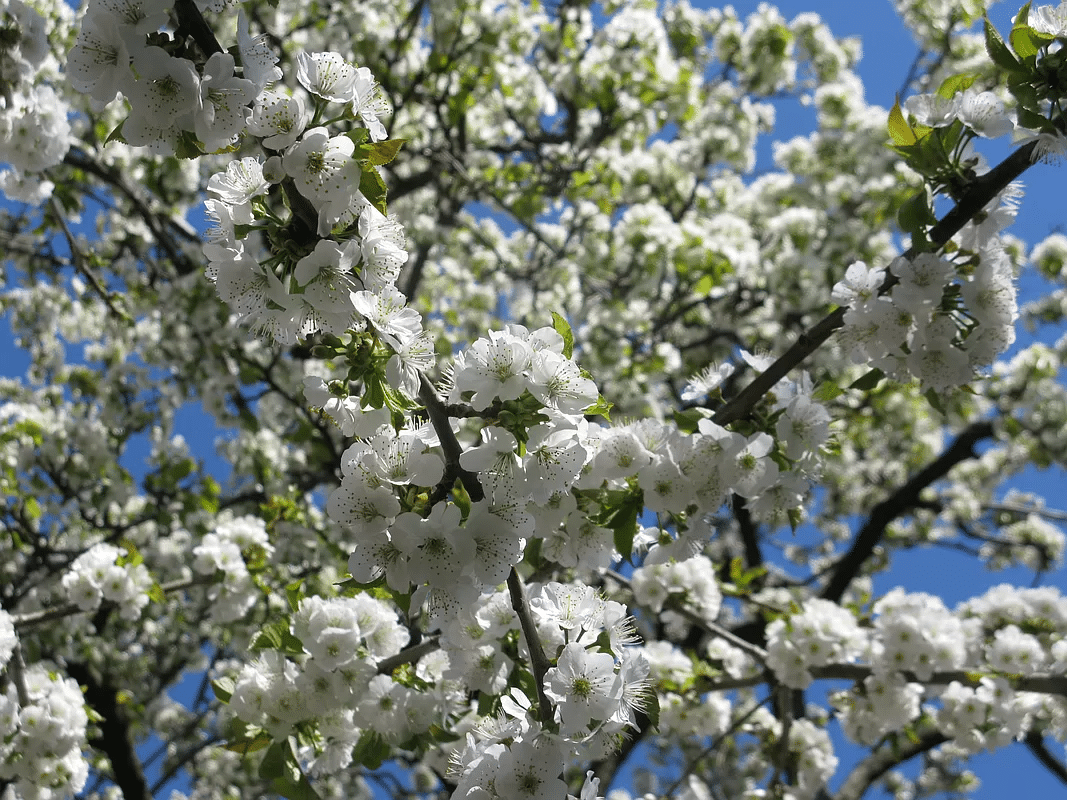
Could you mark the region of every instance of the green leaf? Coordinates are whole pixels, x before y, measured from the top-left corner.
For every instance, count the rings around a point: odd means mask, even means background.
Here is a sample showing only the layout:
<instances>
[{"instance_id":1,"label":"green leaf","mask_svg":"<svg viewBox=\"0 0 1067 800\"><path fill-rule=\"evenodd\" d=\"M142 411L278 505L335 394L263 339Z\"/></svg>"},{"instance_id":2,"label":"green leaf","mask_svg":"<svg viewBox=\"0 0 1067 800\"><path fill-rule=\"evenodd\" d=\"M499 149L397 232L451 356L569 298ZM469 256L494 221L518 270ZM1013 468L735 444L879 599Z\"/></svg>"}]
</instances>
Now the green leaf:
<instances>
[{"instance_id":1,"label":"green leaf","mask_svg":"<svg viewBox=\"0 0 1067 800\"><path fill-rule=\"evenodd\" d=\"M613 538L616 551L628 562L632 563L633 542L637 532L637 520L643 508L643 492L637 490L608 493L609 501L596 520L596 523L613 531Z\"/></svg>"},{"instance_id":2,"label":"green leaf","mask_svg":"<svg viewBox=\"0 0 1067 800\"><path fill-rule=\"evenodd\" d=\"M24 515L31 520L38 520L42 515L42 510L38 501L33 497L24 498L22 510Z\"/></svg>"},{"instance_id":3,"label":"green leaf","mask_svg":"<svg viewBox=\"0 0 1067 800\"><path fill-rule=\"evenodd\" d=\"M553 329L563 337L563 354L565 358L571 359L573 355L573 345L574 341L572 329L566 319L553 310L552 317Z\"/></svg>"},{"instance_id":4,"label":"green leaf","mask_svg":"<svg viewBox=\"0 0 1067 800\"><path fill-rule=\"evenodd\" d=\"M932 389L928 389L924 394L924 396L932 407L942 415L947 415L941 398L936 391Z\"/></svg>"},{"instance_id":5,"label":"green leaf","mask_svg":"<svg viewBox=\"0 0 1067 800\"><path fill-rule=\"evenodd\" d=\"M279 741L270 745L261 761L258 772L259 777L266 780L271 780L284 777L286 769L286 761L291 751L288 741Z\"/></svg>"},{"instance_id":6,"label":"green leaf","mask_svg":"<svg viewBox=\"0 0 1067 800\"><path fill-rule=\"evenodd\" d=\"M379 768L384 760L389 756L390 747L380 735L372 730L362 734L352 753L353 760L372 770Z\"/></svg>"},{"instance_id":7,"label":"green leaf","mask_svg":"<svg viewBox=\"0 0 1067 800\"><path fill-rule=\"evenodd\" d=\"M109 133L104 142L105 145L113 141L117 141L126 144L127 142L124 137L123 132L123 127L126 120L123 120Z\"/></svg>"},{"instance_id":8,"label":"green leaf","mask_svg":"<svg viewBox=\"0 0 1067 800\"><path fill-rule=\"evenodd\" d=\"M179 136L175 148L175 154L178 159L194 159L199 157L204 154L204 145L196 137L194 133L182 130Z\"/></svg>"},{"instance_id":9,"label":"green leaf","mask_svg":"<svg viewBox=\"0 0 1067 800\"><path fill-rule=\"evenodd\" d=\"M359 158L365 158L371 165L381 165L389 163L394 160L406 139L392 139L369 144L362 144L359 148Z\"/></svg>"},{"instance_id":10,"label":"green leaf","mask_svg":"<svg viewBox=\"0 0 1067 800\"><path fill-rule=\"evenodd\" d=\"M879 368L874 368L853 382L848 388L864 391L870 391L877 387L878 383L882 380L884 374Z\"/></svg>"},{"instance_id":11,"label":"green leaf","mask_svg":"<svg viewBox=\"0 0 1067 800\"><path fill-rule=\"evenodd\" d=\"M915 133L904 117L899 102L899 98L897 98L890 112L888 120L888 130L891 138L896 145L905 146L913 145L918 141Z\"/></svg>"},{"instance_id":12,"label":"green leaf","mask_svg":"<svg viewBox=\"0 0 1067 800\"><path fill-rule=\"evenodd\" d=\"M584 410L583 413L590 416L601 416L610 422L610 411L614 404L606 400L602 395L598 395L598 401Z\"/></svg>"},{"instance_id":13,"label":"green leaf","mask_svg":"<svg viewBox=\"0 0 1067 800\"><path fill-rule=\"evenodd\" d=\"M302 588L303 578L286 585L286 595L288 604L292 612L296 614L301 599L305 596Z\"/></svg>"},{"instance_id":14,"label":"green leaf","mask_svg":"<svg viewBox=\"0 0 1067 800\"><path fill-rule=\"evenodd\" d=\"M149 599L158 604L164 604L166 600L165 594L159 583L154 582L148 592Z\"/></svg>"},{"instance_id":15,"label":"green leaf","mask_svg":"<svg viewBox=\"0 0 1067 800\"><path fill-rule=\"evenodd\" d=\"M341 593L348 596L382 587L385 585L386 577L384 573L373 581L368 583L362 583L351 577L335 584Z\"/></svg>"},{"instance_id":16,"label":"green leaf","mask_svg":"<svg viewBox=\"0 0 1067 800\"><path fill-rule=\"evenodd\" d=\"M820 403L824 404L829 402L844 394L844 390L836 384L830 381L826 381L818 384L813 392L812 399Z\"/></svg>"},{"instance_id":17,"label":"green leaf","mask_svg":"<svg viewBox=\"0 0 1067 800\"><path fill-rule=\"evenodd\" d=\"M986 50L990 58L997 66L1010 71L1018 71L1022 65L1010 50L994 26L990 22L986 16L984 22Z\"/></svg>"},{"instance_id":18,"label":"green leaf","mask_svg":"<svg viewBox=\"0 0 1067 800\"><path fill-rule=\"evenodd\" d=\"M913 235L920 234L925 236L926 228L937 223L937 219L929 202L926 189L922 188L919 192L907 200L900 208L897 215L898 223L902 231Z\"/></svg>"},{"instance_id":19,"label":"green leaf","mask_svg":"<svg viewBox=\"0 0 1067 800\"><path fill-rule=\"evenodd\" d=\"M265 732L261 732L251 739L240 740L224 744L223 749L243 755L247 755L260 750L269 746L273 741L272 737Z\"/></svg>"},{"instance_id":20,"label":"green leaf","mask_svg":"<svg viewBox=\"0 0 1067 800\"><path fill-rule=\"evenodd\" d=\"M272 781L271 786L275 793L290 800L322 800L306 776L301 772L298 778L294 779L291 777L279 778Z\"/></svg>"},{"instance_id":21,"label":"green leaf","mask_svg":"<svg viewBox=\"0 0 1067 800\"><path fill-rule=\"evenodd\" d=\"M216 696L222 703L228 703L235 689L234 681L228 677L223 677L210 682Z\"/></svg>"},{"instance_id":22,"label":"green leaf","mask_svg":"<svg viewBox=\"0 0 1067 800\"><path fill-rule=\"evenodd\" d=\"M956 94L965 90L973 85L978 76L976 73L964 73L950 76L943 81L937 91L938 95L946 99L951 100Z\"/></svg>"},{"instance_id":23,"label":"green leaf","mask_svg":"<svg viewBox=\"0 0 1067 800\"><path fill-rule=\"evenodd\" d=\"M376 168L371 167L362 171L360 179L360 190L370 203L383 214L387 214L387 207L386 203L387 189L383 180Z\"/></svg>"}]
</instances>

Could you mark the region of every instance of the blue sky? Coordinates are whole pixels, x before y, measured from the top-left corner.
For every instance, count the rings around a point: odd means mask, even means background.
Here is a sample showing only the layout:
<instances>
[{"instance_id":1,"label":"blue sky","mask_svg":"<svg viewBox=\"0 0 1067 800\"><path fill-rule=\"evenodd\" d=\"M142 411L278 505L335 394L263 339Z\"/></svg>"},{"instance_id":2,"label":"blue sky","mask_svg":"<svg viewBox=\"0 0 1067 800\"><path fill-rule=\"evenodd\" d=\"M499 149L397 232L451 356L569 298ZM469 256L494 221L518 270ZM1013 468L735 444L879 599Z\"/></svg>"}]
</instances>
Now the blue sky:
<instances>
[{"instance_id":1,"label":"blue sky","mask_svg":"<svg viewBox=\"0 0 1067 800\"><path fill-rule=\"evenodd\" d=\"M776 4L787 20L804 11L817 11L837 35L860 35L864 54L859 70L865 84L867 102L890 107L916 52L915 44L900 22L889 0L784 0ZM918 550L899 557L891 572L878 578L875 589L880 593L897 585L938 594L950 605L1003 581L1028 586L1033 576L1024 570L990 573L966 556L948 551ZM1039 796L1062 796L1065 787L1040 766L1021 745L975 759L972 767L982 781L982 787L972 795L978 800L992 800L1016 794ZM1065 222L1061 193L1063 171L1054 167L1036 166L1023 177L1027 189L1018 222L1011 230L1031 245ZM774 138L786 139L812 129L813 113L796 104L779 104L779 127ZM1063 472L1041 473L1034 471L1012 485L1054 498L1065 493ZM196 453L210 463L220 463L212 457L214 448L209 425L205 431L198 411L190 410L185 432ZM21 375L28 361L13 347L7 321L0 325L0 377ZM844 779L848 765L864 752L835 737L842 763L831 789ZM990 14L1002 31L1007 29L1016 5L999 3ZM1024 275L1021 288L1024 298L1042 290L1039 283ZM742 18L755 10L758 2L750 0L732 3ZM137 473L137 462L145 454L133 450L128 466ZM1052 339L1062 334L1060 330L1038 332L1039 338ZM1007 151L1003 146L987 153L992 160ZM762 145L761 158L769 158L770 140ZM1063 747L1053 746L1054 755L1063 758ZM189 434L198 428L201 434Z\"/></svg>"}]
</instances>

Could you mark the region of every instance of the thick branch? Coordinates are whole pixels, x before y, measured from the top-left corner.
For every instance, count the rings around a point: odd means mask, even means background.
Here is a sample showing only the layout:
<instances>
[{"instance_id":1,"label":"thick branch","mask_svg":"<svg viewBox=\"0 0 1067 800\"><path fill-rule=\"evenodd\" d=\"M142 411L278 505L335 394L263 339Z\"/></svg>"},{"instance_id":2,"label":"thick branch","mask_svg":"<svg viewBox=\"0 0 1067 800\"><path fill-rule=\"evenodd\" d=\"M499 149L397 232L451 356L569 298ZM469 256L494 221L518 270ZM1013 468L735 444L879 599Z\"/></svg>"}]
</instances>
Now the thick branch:
<instances>
[{"instance_id":1,"label":"thick branch","mask_svg":"<svg viewBox=\"0 0 1067 800\"><path fill-rule=\"evenodd\" d=\"M899 737L893 746L884 746L865 759L854 768L836 795L836 800L859 800L871 785L890 770L915 756L928 751L948 741L949 737L940 732L931 722L919 724L915 737Z\"/></svg>"},{"instance_id":2,"label":"thick branch","mask_svg":"<svg viewBox=\"0 0 1067 800\"><path fill-rule=\"evenodd\" d=\"M1010 682L1016 691L1039 693L1067 698L1067 675L1048 674L1015 677ZM922 680L910 671L899 671L905 681L930 686L946 686L954 681L972 688L980 687L983 673L964 669L935 672L928 679ZM833 664L812 667L807 670L815 680L846 680L862 682L876 671L872 667L861 664ZM766 675L760 674L738 678L722 678L700 682L696 688L701 692L730 690L757 686L767 681Z\"/></svg>"},{"instance_id":3,"label":"thick branch","mask_svg":"<svg viewBox=\"0 0 1067 800\"><path fill-rule=\"evenodd\" d=\"M1067 786L1067 767L1057 759L1045 746L1043 737L1038 731L1029 731L1025 738L1025 744L1038 761L1063 783Z\"/></svg>"},{"instance_id":4,"label":"thick branch","mask_svg":"<svg viewBox=\"0 0 1067 800\"><path fill-rule=\"evenodd\" d=\"M205 56L209 57L215 53L220 53L224 52L213 32L204 19L199 9L192 0L175 0L174 9L178 19L178 33L191 36Z\"/></svg>"},{"instance_id":5,"label":"thick branch","mask_svg":"<svg viewBox=\"0 0 1067 800\"><path fill-rule=\"evenodd\" d=\"M962 432L945 451L888 498L876 506L856 537L850 549L837 564L829 581L820 596L837 603L874 550L889 524L918 503L920 492L948 474L953 467L963 461L976 457L975 446L978 442L993 435L993 424L987 420L973 424Z\"/></svg>"},{"instance_id":6,"label":"thick branch","mask_svg":"<svg viewBox=\"0 0 1067 800\"><path fill-rule=\"evenodd\" d=\"M128 721L119 703L116 690L105 680L100 682L87 665L80 663L67 664L67 673L85 689L85 702L103 718L99 723L100 734L90 739L90 745L106 754L110 762L113 780L120 789L125 800L152 800L135 748Z\"/></svg>"},{"instance_id":7,"label":"thick branch","mask_svg":"<svg viewBox=\"0 0 1067 800\"><path fill-rule=\"evenodd\" d=\"M823 344L843 324L846 308L838 308L806 332L781 356L737 395L717 411L712 418L714 422L724 426L745 416L773 386ZM1036 143L1030 143L1015 151L992 170L973 181L959 203L929 231L928 236L932 245L939 247L947 242L1005 188L1031 165ZM879 291L883 294L897 282L890 274ZM903 254L910 259L921 252L921 248L913 247Z\"/></svg>"}]
</instances>

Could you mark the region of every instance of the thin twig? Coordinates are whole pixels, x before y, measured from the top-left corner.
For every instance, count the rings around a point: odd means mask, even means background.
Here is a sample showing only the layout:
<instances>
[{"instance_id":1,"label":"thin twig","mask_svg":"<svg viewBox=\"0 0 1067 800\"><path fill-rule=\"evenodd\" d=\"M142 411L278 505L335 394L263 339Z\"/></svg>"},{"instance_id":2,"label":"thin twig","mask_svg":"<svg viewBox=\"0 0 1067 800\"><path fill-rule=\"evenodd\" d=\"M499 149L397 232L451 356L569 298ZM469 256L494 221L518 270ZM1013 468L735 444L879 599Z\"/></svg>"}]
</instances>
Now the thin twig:
<instances>
[{"instance_id":1,"label":"thin twig","mask_svg":"<svg viewBox=\"0 0 1067 800\"><path fill-rule=\"evenodd\" d=\"M78 245L70 229L65 216L54 194L50 199L50 204L54 214L62 230L71 253L71 261L79 273L83 276L113 314L128 323L133 321L128 313L116 307L112 297L93 273L86 262L85 256Z\"/></svg>"}]
</instances>

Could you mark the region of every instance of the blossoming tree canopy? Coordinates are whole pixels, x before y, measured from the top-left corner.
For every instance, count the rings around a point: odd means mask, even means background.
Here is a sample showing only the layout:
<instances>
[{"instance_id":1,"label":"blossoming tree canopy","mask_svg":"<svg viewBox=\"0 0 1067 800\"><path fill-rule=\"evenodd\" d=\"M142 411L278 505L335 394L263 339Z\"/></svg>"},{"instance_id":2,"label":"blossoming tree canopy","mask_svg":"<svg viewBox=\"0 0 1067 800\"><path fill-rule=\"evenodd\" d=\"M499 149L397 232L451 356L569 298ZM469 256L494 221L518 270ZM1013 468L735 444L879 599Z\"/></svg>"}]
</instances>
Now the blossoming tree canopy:
<instances>
[{"instance_id":1,"label":"blossoming tree canopy","mask_svg":"<svg viewBox=\"0 0 1067 800\"><path fill-rule=\"evenodd\" d=\"M864 98L857 41L837 38L814 12L787 18L765 3L749 15L672 1L310 4L288 0L92 0L77 10L53 0L3 0L0 4L0 188L5 193L1 305L27 367L0 380L0 794L15 798L449 797L479 800L658 797L859 798L880 784L901 798L972 789L971 755L1025 745L1055 780L1067 781L1067 618L1062 497L1021 490L1021 474L1067 461L1066 337L1016 338L1067 315L1067 239L1058 233L1028 244L1012 233L1023 193L1019 177L1065 154L1067 6L1024 6L1002 31L981 3L896 2L921 51L899 98ZM1001 583L959 603L929 593L874 589L900 555L921 547L962 550L992 570L1026 568L1031 586ZM757 164L756 145L774 134L775 101L789 96L815 109L815 130L774 144L772 162ZM1018 281L1038 272L1048 291L1020 303ZM1008 156L988 162L984 139L1000 139Z\"/></svg>"}]
</instances>

